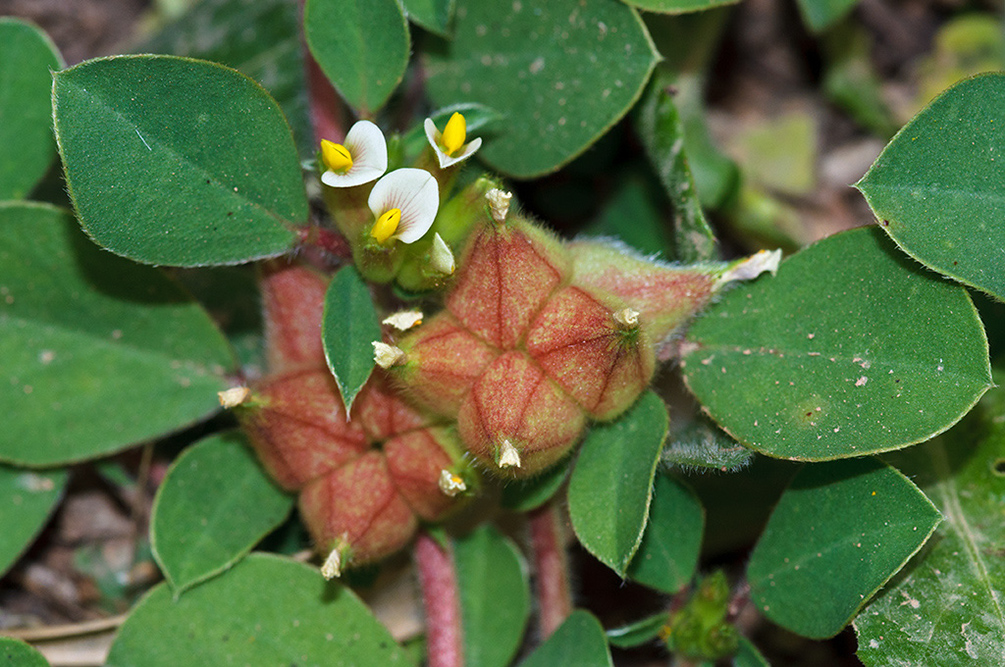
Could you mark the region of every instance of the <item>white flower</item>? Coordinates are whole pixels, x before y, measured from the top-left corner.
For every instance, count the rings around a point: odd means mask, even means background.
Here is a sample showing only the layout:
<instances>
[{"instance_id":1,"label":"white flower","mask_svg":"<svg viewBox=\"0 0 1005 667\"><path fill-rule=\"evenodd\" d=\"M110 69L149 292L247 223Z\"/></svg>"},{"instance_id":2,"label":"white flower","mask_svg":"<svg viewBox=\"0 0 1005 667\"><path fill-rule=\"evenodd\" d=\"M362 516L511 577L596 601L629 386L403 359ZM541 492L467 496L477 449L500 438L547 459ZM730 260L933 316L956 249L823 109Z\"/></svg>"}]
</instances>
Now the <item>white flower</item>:
<instances>
[{"instance_id":1,"label":"white flower","mask_svg":"<svg viewBox=\"0 0 1005 667\"><path fill-rule=\"evenodd\" d=\"M367 202L376 219L370 234L378 243L383 244L393 238L409 244L421 238L431 227L438 211L439 199L437 180L426 170L403 167L384 176L374 185Z\"/></svg>"},{"instance_id":2,"label":"white flower","mask_svg":"<svg viewBox=\"0 0 1005 667\"><path fill-rule=\"evenodd\" d=\"M322 182L328 186L337 188L358 186L378 179L387 169L387 147L385 138L380 129L370 121L360 120L351 127L342 145L326 140L321 141L322 160L327 169L322 176Z\"/></svg>"},{"instance_id":3,"label":"white flower","mask_svg":"<svg viewBox=\"0 0 1005 667\"><path fill-rule=\"evenodd\" d=\"M449 167L471 156L481 146L482 140L478 138L466 143L466 122L464 117L460 112L455 112L448 121L442 134L436 127L432 119L427 118L424 123L424 127L427 138L436 153L441 169Z\"/></svg>"}]
</instances>

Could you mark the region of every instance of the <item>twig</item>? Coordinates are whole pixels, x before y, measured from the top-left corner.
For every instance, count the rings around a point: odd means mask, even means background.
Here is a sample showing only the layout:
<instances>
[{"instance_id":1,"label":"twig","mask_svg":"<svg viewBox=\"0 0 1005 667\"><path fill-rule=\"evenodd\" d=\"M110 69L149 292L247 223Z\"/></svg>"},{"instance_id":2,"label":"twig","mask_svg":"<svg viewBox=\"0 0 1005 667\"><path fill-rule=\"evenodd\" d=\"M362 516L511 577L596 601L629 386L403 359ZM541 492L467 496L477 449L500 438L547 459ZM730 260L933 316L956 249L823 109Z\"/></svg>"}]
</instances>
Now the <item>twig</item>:
<instances>
[{"instance_id":1,"label":"twig","mask_svg":"<svg viewBox=\"0 0 1005 667\"><path fill-rule=\"evenodd\" d=\"M426 622L427 650L428 667L463 667L464 661L458 584L452 553L443 547L426 532L422 532L417 539L414 552L422 591Z\"/></svg>"},{"instance_id":2,"label":"twig","mask_svg":"<svg viewBox=\"0 0 1005 667\"><path fill-rule=\"evenodd\" d=\"M7 629L0 631L0 635L16 638L27 642L46 641L97 633L118 628L127 618L129 614L123 614L116 616L83 622L51 626L46 626L34 628L12 629Z\"/></svg>"},{"instance_id":3,"label":"twig","mask_svg":"<svg viewBox=\"0 0 1005 667\"><path fill-rule=\"evenodd\" d=\"M536 584L539 607L539 627L542 639L546 638L560 626L571 613L572 607L572 599L568 571L568 559L557 507L550 502L529 515L529 524L536 575Z\"/></svg>"}]
</instances>

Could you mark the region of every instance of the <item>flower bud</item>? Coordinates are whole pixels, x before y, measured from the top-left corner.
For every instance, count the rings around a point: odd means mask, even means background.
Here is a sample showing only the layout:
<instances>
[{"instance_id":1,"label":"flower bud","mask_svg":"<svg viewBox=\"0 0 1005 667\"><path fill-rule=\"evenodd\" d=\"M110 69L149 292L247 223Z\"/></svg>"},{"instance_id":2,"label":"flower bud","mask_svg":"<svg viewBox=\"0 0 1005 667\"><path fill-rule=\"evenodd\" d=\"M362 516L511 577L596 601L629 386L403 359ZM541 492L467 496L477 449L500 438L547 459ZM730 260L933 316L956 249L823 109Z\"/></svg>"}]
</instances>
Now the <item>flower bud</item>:
<instances>
[{"instance_id":1,"label":"flower bud","mask_svg":"<svg viewBox=\"0 0 1005 667\"><path fill-rule=\"evenodd\" d=\"M505 468L508 474L524 477L531 476L559 460L579 438L585 426L585 415L582 408L563 391L523 352L515 351L502 354L480 376L463 402L458 417L459 434L471 453L492 469L498 471L504 441L518 450L520 464Z\"/></svg>"},{"instance_id":2,"label":"flower bud","mask_svg":"<svg viewBox=\"0 0 1005 667\"><path fill-rule=\"evenodd\" d=\"M298 368L325 364L321 335L322 314L328 279L316 272L300 264L289 264L282 260L274 260L264 264L260 281L265 329L265 344L268 369L275 374Z\"/></svg>"},{"instance_id":3,"label":"flower bud","mask_svg":"<svg viewBox=\"0 0 1005 667\"><path fill-rule=\"evenodd\" d=\"M420 518L427 521L438 521L463 504L464 496L456 494L452 496L444 492L440 485L441 474L445 471L458 476L469 490L478 481L474 473L463 461L462 450L455 431L446 427L433 427L413 431L394 437L385 443L383 449L392 480L407 503Z\"/></svg>"},{"instance_id":4,"label":"flower bud","mask_svg":"<svg viewBox=\"0 0 1005 667\"><path fill-rule=\"evenodd\" d=\"M655 368L655 359L652 344L638 322L638 313L615 303L612 309L597 296L579 287L568 287L555 294L536 317L527 335L527 352L544 370L547 374L594 418L604 420L613 418L629 407L649 384Z\"/></svg>"},{"instance_id":5,"label":"flower bud","mask_svg":"<svg viewBox=\"0 0 1005 667\"><path fill-rule=\"evenodd\" d=\"M393 483L382 452L370 451L308 484L301 493L299 503L301 515L320 553L328 554L337 548L347 557L340 564L341 568L360 565L380 559L402 548L413 536L418 526L416 518Z\"/></svg>"},{"instance_id":6,"label":"flower bud","mask_svg":"<svg viewBox=\"0 0 1005 667\"><path fill-rule=\"evenodd\" d=\"M569 259L564 246L546 232L514 216L504 224L486 223L470 239L457 272L457 281L446 302L447 309L469 330L500 349L513 349L522 338L532 318L552 293L567 280L569 273Z\"/></svg>"},{"instance_id":7,"label":"flower bud","mask_svg":"<svg viewBox=\"0 0 1005 667\"><path fill-rule=\"evenodd\" d=\"M402 365L388 369L392 376L403 388L414 402L440 415L455 417L463 400L477 378L499 353L463 328L449 312L442 311L427 322L411 331L397 343L404 350L407 361Z\"/></svg>"},{"instance_id":8,"label":"flower bud","mask_svg":"<svg viewBox=\"0 0 1005 667\"><path fill-rule=\"evenodd\" d=\"M323 366L274 376L253 387L252 398L237 408L236 413L264 467L283 488L290 490L298 489L311 480L342 465L368 449L367 437L359 424L348 421L335 381L327 367Z\"/></svg>"}]
</instances>

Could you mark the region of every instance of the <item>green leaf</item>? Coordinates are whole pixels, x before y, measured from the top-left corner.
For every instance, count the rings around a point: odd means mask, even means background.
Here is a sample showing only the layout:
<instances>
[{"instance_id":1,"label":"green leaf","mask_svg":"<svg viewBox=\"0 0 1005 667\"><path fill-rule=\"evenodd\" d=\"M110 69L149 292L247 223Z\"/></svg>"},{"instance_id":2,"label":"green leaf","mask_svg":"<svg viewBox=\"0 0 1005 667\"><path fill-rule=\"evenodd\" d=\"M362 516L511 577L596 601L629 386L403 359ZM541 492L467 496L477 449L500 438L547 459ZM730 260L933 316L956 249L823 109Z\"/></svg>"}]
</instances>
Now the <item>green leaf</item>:
<instances>
[{"instance_id":1,"label":"green leaf","mask_svg":"<svg viewBox=\"0 0 1005 667\"><path fill-rule=\"evenodd\" d=\"M255 82L240 73L214 63L164 56L123 56L89 61L55 74L53 93L56 136L64 164L67 185L82 225L100 246L140 262L184 266L237 263L282 254L297 241L293 227L305 223L308 211L298 158L290 131L277 104Z\"/></svg>"},{"instance_id":2,"label":"green leaf","mask_svg":"<svg viewBox=\"0 0 1005 667\"><path fill-rule=\"evenodd\" d=\"M383 106L404 75L411 47L407 22L398 0L307 0L304 11L304 27L308 45L318 64L345 100L365 117L371 115Z\"/></svg>"},{"instance_id":3,"label":"green leaf","mask_svg":"<svg viewBox=\"0 0 1005 667\"><path fill-rule=\"evenodd\" d=\"M63 493L67 477L66 471L58 470L43 472L27 471L0 465L0 523L4 528L0 533L0 576L7 572L31 543L44 526Z\"/></svg>"},{"instance_id":4,"label":"green leaf","mask_svg":"<svg viewBox=\"0 0 1005 667\"><path fill-rule=\"evenodd\" d=\"M659 637L661 631L669 622L669 616L667 612L661 612L626 625L606 630L606 636L610 644L619 648L630 648L649 643Z\"/></svg>"},{"instance_id":5,"label":"green leaf","mask_svg":"<svg viewBox=\"0 0 1005 667\"><path fill-rule=\"evenodd\" d=\"M381 329L368 287L354 267L350 266L342 269L335 274L326 292L322 326L322 339L328 364L334 375L348 413L357 394L369 377L375 365L373 342L382 340Z\"/></svg>"},{"instance_id":6,"label":"green leaf","mask_svg":"<svg viewBox=\"0 0 1005 667\"><path fill-rule=\"evenodd\" d=\"M571 461L567 459L562 462L529 479L525 479L509 481L503 489L500 500L503 507L516 512L529 512L543 505L555 495L568 477Z\"/></svg>"},{"instance_id":7,"label":"green leaf","mask_svg":"<svg viewBox=\"0 0 1005 667\"><path fill-rule=\"evenodd\" d=\"M650 187L648 181L636 175L629 175L616 185L616 189L611 197L605 204L599 216L579 233L588 236L614 237L646 255L666 255L670 245L662 211L666 204L664 196L654 187Z\"/></svg>"},{"instance_id":8,"label":"green leaf","mask_svg":"<svg viewBox=\"0 0 1005 667\"><path fill-rule=\"evenodd\" d=\"M614 667L603 629L597 619L585 610L575 610L559 628L525 660L520 663L520 667L554 667L560 665L567 665L579 667Z\"/></svg>"},{"instance_id":9,"label":"green leaf","mask_svg":"<svg viewBox=\"0 0 1005 667\"><path fill-rule=\"evenodd\" d=\"M704 511L699 500L692 490L680 481L665 475L658 475L654 482L652 503L647 527L638 550L626 571L628 578L651 588L670 594L676 593L689 584L696 573L704 526Z\"/></svg>"},{"instance_id":10,"label":"green leaf","mask_svg":"<svg viewBox=\"0 0 1005 667\"><path fill-rule=\"evenodd\" d=\"M497 170L522 179L553 172L583 152L623 116L638 98L658 56L635 10L611 0L525 0L513 3L459 0L453 40L427 53L428 91L436 105L464 102L478 102L499 110L507 119L500 132L480 150L479 156Z\"/></svg>"},{"instance_id":11,"label":"green leaf","mask_svg":"<svg viewBox=\"0 0 1005 667\"><path fill-rule=\"evenodd\" d=\"M301 156L313 157L317 148L310 122L303 50L300 34L300 6L296 0L257 0L251 3L240 0L201 0L180 18L137 47L137 53L156 53L197 58L222 64L237 69L262 85L279 104L291 126Z\"/></svg>"},{"instance_id":12,"label":"green leaf","mask_svg":"<svg viewBox=\"0 0 1005 667\"><path fill-rule=\"evenodd\" d=\"M805 22L812 31L818 33L831 26L850 12L853 7L857 4L859 0L798 0L798 5Z\"/></svg>"},{"instance_id":13,"label":"green leaf","mask_svg":"<svg viewBox=\"0 0 1005 667\"><path fill-rule=\"evenodd\" d=\"M770 667L769 663L761 654L750 640L745 637L740 637L739 644L739 649L732 662L733 667Z\"/></svg>"},{"instance_id":14,"label":"green leaf","mask_svg":"<svg viewBox=\"0 0 1005 667\"><path fill-rule=\"evenodd\" d=\"M454 542L454 551L461 605L465 663L469 667L507 667L520 647L530 612L530 593L526 565L514 544L490 525L483 525L465 537Z\"/></svg>"},{"instance_id":15,"label":"green leaf","mask_svg":"<svg viewBox=\"0 0 1005 667\"><path fill-rule=\"evenodd\" d=\"M854 230L825 239L782 262L776 277L765 277L732 290L700 318L689 332L683 364L686 382L716 422L741 443L767 455L798 460L826 460L892 450L929 439L958 421L991 385L986 337L966 290L916 267L875 228Z\"/></svg>"},{"instance_id":16,"label":"green leaf","mask_svg":"<svg viewBox=\"0 0 1005 667\"><path fill-rule=\"evenodd\" d=\"M715 237L703 213L685 151L683 122L670 92L672 83L677 79L677 74L660 67L653 77L638 107L636 118L636 126L648 158L659 177L674 209L676 259L686 263L716 258Z\"/></svg>"},{"instance_id":17,"label":"green leaf","mask_svg":"<svg viewBox=\"0 0 1005 667\"><path fill-rule=\"evenodd\" d=\"M109 667L176 667L182 655L202 665L285 665L289 664L352 667L363 665L413 665L385 629L351 590L335 582L326 582L314 567L267 554L251 554L227 573L195 588L175 602L166 583L157 586L141 600L119 631L105 664Z\"/></svg>"},{"instance_id":18,"label":"green leaf","mask_svg":"<svg viewBox=\"0 0 1005 667\"><path fill-rule=\"evenodd\" d=\"M245 439L236 432L208 438L189 448L178 457L168 471L154 501L151 522L151 540L153 553L175 595L227 569L246 555L260 540L283 522L292 508L293 498L276 487L258 464Z\"/></svg>"},{"instance_id":19,"label":"green leaf","mask_svg":"<svg viewBox=\"0 0 1005 667\"><path fill-rule=\"evenodd\" d=\"M889 461L913 478L939 508L944 518L933 538L876 599L867 606L854 622L858 638L858 656L869 667L903 664L957 666L1005 664L1005 615L1002 608L1002 596L1005 591L1005 523L1005 421L1005 391L998 387L987 394L972 415L948 433L934 441L890 456ZM1001 385L1005 379L999 376L995 378Z\"/></svg>"},{"instance_id":20,"label":"green leaf","mask_svg":"<svg viewBox=\"0 0 1005 667\"><path fill-rule=\"evenodd\" d=\"M50 39L35 26L14 18L0 17L0 146L4 147L0 160L0 200L24 198L46 172L55 154L55 146L52 134L51 101L51 72L63 66L59 53Z\"/></svg>"},{"instance_id":21,"label":"green leaf","mask_svg":"<svg viewBox=\"0 0 1005 667\"><path fill-rule=\"evenodd\" d=\"M1005 300L1005 274L1002 270L1001 248L1005 247L1005 199L1002 195L1000 155L1005 149L1005 129L998 113L1005 101L1005 73L978 75L951 88L900 130L856 187L862 191L884 230L910 255L936 271Z\"/></svg>"},{"instance_id":22,"label":"green leaf","mask_svg":"<svg viewBox=\"0 0 1005 667\"><path fill-rule=\"evenodd\" d=\"M449 37L451 24L455 7L455 0L404 0L404 6L409 20L430 31L444 37Z\"/></svg>"},{"instance_id":23,"label":"green leaf","mask_svg":"<svg viewBox=\"0 0 1005 667\"><path fill-rule=\"evenodd\" d=\"M49 663L42 654L32 647L24 642L10 637L0 637L0 667L49 667Z\"/></svg>"},{"instance_id":24,"label":"green leaf","mask_svg":"<svg viewBox=\"0 0 1005 667\"><path fill-rule=\"evenodd\" d=\"M158 270L117 258L88 242L68 212L47 205L0 204L0 358L4 359L0 380L0 412L6 416L0 438L0 460L28 465L49 466L101 456L184 427L220 410L216 393L228 387L223 375L235 365L231 350L203 309Z\"/></svg>"},{"instance_id":25,"label":"green leaf","mask_svg":"<svg viewBox=\"0 0 1005 667\"><path fill-rule=\"evenodd\" d=\"M622 576L639 547L646 524L652 493L653 479L661 448L668 430L668 418L664 402L654 393L647 391L629 411L613 422L594 426L588 434L580 450L571 478L568 492L569 510L574 530L581 543L592 554Z\"/></svg>"},{"instance_id":26,"label":"green leaf","mask_svg":"<svg viewBox=\"0 0 1005 667\"><path fill-rule=\"evenodd\" d=\"M939 511L905 475L872 457L806 465L783 494L751 556L747 573L752 600L767 617L789 630L813 639L834 636L847 624L862 605L923 545L940 521Z\"/></svg>"},{"instance_id":27,"label":"green leaf","mask_svg":"<svg viewBox=\"0 0 1005 667\"><path fill-rule=\"evenodd\" d=\"M726 5L736 4L739 0L621 0L624 2L641 10L669 14L679 14L702 11Z\"/></svg>"}]
</instances>

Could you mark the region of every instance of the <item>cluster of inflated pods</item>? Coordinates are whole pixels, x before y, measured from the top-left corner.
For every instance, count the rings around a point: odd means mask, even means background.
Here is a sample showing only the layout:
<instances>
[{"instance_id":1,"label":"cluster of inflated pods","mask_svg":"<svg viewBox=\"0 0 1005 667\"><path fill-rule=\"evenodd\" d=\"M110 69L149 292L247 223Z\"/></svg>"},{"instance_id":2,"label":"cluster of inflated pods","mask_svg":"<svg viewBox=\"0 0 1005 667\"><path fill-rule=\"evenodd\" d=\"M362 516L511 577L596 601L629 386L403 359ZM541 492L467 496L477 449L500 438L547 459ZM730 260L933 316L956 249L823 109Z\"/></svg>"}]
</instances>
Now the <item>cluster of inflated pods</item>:
<instances>
[{"instance_id":1,"label":"cluster of inflated pods","mask_svg":"<svg viewBox=\"0 0 1005 667\"><path fill-rule=\"evenodd\" d=\"M221 399L235 410L263 464L282 487L299 493L300 513L325 561L325 576L337 576L343 568L375 561L407 545L422 522L439 522L479 490L481 473L512 479L534 476L568 455L592 420L609 421L624 412L649 385L658 361L674 356L676 332L726 284L776 268L778 255L764 252L742 261L681 267L645 258L612 239L563 241L510 210L511 195L483 177L452 194L458 164L478 150L482 140L467 141L464 116L455 112L441 134L429 118L424 125L435 162L427 150L417 161L424 168L406 167L388 172L388 145L376 124L361 120L350 129L343 144L321 142L324 194L335 226L348 242L357 270L371 283L395 283L400 289L422 293L439 310L429 318L416 308L390 313L385 320L385 339L374 342L375 369L347 414L336 383L326 363L320 331L327 276L303 264L273 260L262 272L268 375L248 388L234 389Z\"/></svg>"}]
</instances>

